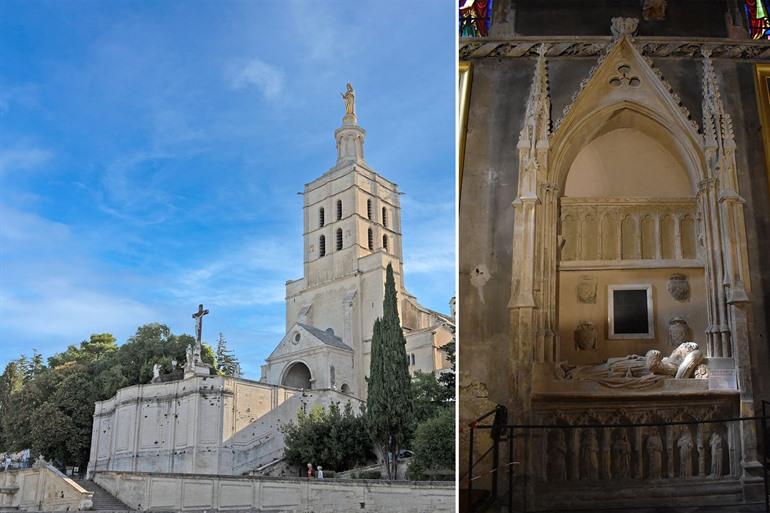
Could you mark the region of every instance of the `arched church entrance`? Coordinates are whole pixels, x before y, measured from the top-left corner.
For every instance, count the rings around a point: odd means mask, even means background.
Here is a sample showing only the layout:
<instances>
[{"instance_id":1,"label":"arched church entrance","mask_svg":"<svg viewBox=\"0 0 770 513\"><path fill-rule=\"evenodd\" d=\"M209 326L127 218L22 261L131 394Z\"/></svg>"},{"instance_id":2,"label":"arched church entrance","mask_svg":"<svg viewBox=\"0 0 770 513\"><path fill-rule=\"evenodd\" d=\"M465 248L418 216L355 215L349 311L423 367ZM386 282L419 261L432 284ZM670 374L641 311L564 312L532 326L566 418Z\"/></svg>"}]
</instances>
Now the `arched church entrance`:
<instances>
[{"instance_id":1,"label":"arched church entrance","mask_svg":"<svg viewBox=\"0 0 770 513\"><path fill-rule=\"evenodd\" d=\"M310 389L312 379L310 369L303 362L294 362L285 371L282 381L282 385L284 386L301 389Z\"/></svg>"}]
</instances>

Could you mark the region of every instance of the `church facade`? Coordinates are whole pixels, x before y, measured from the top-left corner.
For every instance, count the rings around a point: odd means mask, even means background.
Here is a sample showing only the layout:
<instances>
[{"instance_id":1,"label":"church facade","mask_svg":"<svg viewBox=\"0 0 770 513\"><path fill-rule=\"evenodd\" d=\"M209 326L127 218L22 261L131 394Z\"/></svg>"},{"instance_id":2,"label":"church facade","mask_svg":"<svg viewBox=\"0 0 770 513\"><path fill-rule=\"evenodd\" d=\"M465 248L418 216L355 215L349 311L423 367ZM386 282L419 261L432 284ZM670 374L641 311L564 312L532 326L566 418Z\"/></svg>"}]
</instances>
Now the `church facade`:
<instances>
[{"instance_id":1,"label":"church facade","mask_svg":"<svg viewBox=\"0 0 770 513\"><path fill-rule=\"evenodd\" d=\"M544 427L521 429L512 443L517 459L514 496L531 511L611 507L751 504L762 499L760 422L730 420L754 416L769 397L766 287L767 275L768 179L755 78L757 64L770 58L770 43L750 40L739 1L716 2L707 10L699 2L561 2L546 9L538 2L495 1L490 26L460 41L461 89L467 110L460 204L460 385L461 423L466 423L498 405L506 406L511 423ZM468 432L461 434L461 465L468 465ZM492 441L476 439L479 456Z\"/></svg>"},{"instance_id":2,"label":"church facade","mask_svg":"<svg viewBox=\"0 0 770 513\"><path fill-rule=\"evenodd\" d=\"M404 289L399 195L397 186L368 167L363 157L365 131L357 125L354 108L352 87L345 95L347 110L342 127L335 132L338 154L336 166L304 187L304 277L286 284L286 333L266 361L259 381L213 375L200 358L203 306L194 314L198 346L188 348L183 380L167 381L156 365L154 382L120 389L114 398L96 403L88 474L93 475L110 471L235 475L248 474L269 475L282 474L284 442L281 426L296 419L297 412L349 402L356 405L365 400L373 322L382 312L387 265L393 265L410 372L427 372L437 374L451 367L440 348L454 338L454 318L424 308Z\"/></svg>"},{"instance_id":3,"label":"church facade","mask_svg":"<svg viewBox=\"0 0 770 513\"><path fill-rule=\"evenodd\" d=\"M364 159L365 130L357 124L352 87L345 95L349 105L341 127L335 131L337 158L335 166L305 186L303 216L304 277L286 283L286 334L263 366L261 380L269 383L307 389L325 388L338 390L362 399L366 396L366 377L368 373L373 323L382 313L386 267L391 264L394 270L401 322L405 333L410 372L437 372L450 367L440 348L453 338L453 318L425 308L404 288L400 196L398 186L372 169Z\"/></svg>"}]
</instances>

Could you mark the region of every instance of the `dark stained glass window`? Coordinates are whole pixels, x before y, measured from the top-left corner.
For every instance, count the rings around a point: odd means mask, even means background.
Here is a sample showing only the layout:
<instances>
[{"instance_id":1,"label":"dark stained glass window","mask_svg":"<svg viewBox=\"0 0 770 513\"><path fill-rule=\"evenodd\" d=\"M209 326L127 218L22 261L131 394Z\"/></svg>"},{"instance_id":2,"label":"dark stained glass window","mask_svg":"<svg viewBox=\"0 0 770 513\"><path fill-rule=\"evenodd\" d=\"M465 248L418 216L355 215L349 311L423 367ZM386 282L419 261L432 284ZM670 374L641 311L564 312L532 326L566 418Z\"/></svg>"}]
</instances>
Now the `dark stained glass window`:
<instances>
[{"instance_id":1,"label":"dark stained glass window","mask_svg":"<svg viewBox=\"0 0 770 513\"><path fill-rule=\"evenodd\" d=\"M492 4L493 0L459 0L459 29L460 37L484 37L488 36L491 20Z\"/></svg>"},{"instance_id":2,"label":"dark stained glass window","mask_svg":"<svg viewBox=\"0 0 770 513\"><path fill-rule=\"evenodd\" d=\"M768 18L768 5L767 0L744 0L744 5L750 34L753 39L770 39L770 18Z\"/></svg>"}]
</instances>

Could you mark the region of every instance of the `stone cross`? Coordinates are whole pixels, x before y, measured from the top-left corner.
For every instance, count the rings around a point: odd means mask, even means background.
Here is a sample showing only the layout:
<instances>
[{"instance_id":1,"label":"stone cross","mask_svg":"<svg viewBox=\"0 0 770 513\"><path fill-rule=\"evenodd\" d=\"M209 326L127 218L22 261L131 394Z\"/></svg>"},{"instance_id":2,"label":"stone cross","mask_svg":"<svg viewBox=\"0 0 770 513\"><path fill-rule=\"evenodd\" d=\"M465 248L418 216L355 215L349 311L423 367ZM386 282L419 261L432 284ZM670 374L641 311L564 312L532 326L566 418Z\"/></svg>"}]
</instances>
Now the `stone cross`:
<instances>
[{"instance_id":1,"label":"stone cross","mask_svg":"<svg viewBox=\"0 0 770 513\"><path fill-rule=\"evenodd\" d=\"M209 314L209 309L204 309L202 304L199 304L198 310L196 313L192 314L192 318L196 320L196 344L197 354L200 355L202 339L202 322L203 316Z\"/></svg>"}]
</instances>

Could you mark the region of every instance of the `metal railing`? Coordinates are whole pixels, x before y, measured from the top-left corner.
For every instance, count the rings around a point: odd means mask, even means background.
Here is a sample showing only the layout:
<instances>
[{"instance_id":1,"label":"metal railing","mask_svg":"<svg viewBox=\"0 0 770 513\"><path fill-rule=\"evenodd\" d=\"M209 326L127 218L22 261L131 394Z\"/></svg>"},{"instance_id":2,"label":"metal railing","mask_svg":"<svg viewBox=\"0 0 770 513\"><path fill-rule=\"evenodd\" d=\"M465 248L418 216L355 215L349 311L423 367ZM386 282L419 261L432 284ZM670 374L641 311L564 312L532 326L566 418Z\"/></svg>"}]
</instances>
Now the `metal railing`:
<instances>
[{"instance_id":1,"label":"metal railing","mask_svg":"<svg viewBox=\"0 0 770 513\"><path fill-rule=\"evenodd\" d=\"M671 434L677 426L682 432L695 430L700 436L710 424L709 432L715 433L744 422L759 423L761 427L762 453L761 460L764 476L764 504L766 513L770 513L770 425L770 401L762 400L762 415L741 417L679 421L605 424L595 423L568 425L514 424L506 425L507 410L501 406L483 415L469 424L468 470L461 479L461 483L467 483L467 493L471 497L475 482L487 476L492 476L491 499L498 497L498 482L501 473L507 472L508 481L507 498L509 513L514 513L514 490L518 484L521 491L520 505L526 513L528 506L528 479L539 476L530 476L527 471L531 437L534 433L541 435L541 442L552 432L572 433L572 440L577 440L580 433L592 431L594 454L598 451L599 439L605 441L603 448L606 454L598 458L609 457L606 440L611 440L614 430L640 432L645 429L668 434L667 441L658 448L669 452L658 461L660 466L665 459L667 469L662 469L661 478L702 477L727 478L732 477L738 466L733 460L733 451L729 444L728 431L723 432L726 448L722 449L729 459L727 472L720 468L712 468L717 460L709 461L710 474L705 473L706 463L702 440L696 445L691 439L691 446L679 449L694 451L684 467L681 455L678 460L679 469L675 476L673 446L679 445L678 441L673 444ZM492 446L479 456L474 458L476 436L483 431L490 431ZM575 474L567 476L566 465L561 471L566 481L591 480L595 484L599 472L611 473L610 466L605 463L605 468L595 468L597 475L586 477ZM624 478L641 480L650 478L641 463L637 462L636 470L627 468ZM480 463L492 454L492 465L490 469L474 474ZM508 462L500 463L500 445L503 441L508 443ZM470 498L464 510L470 513L477 512L484 503L474 504ZM627 461L630 462L630 441L625 440ZM516 468L523 469L519 478L521 482L515 483ZM526 441L527 445L517 444L517 438ZM482 423L494 415L493 423ZM696 453L698 459L696 470L693 458ZM641 450L638 441L634 446L636 451ZM540 476L546 475L545 469L541 469ZM524 462L515 461L519 456Z\"/></svg>"}]
</instances>

